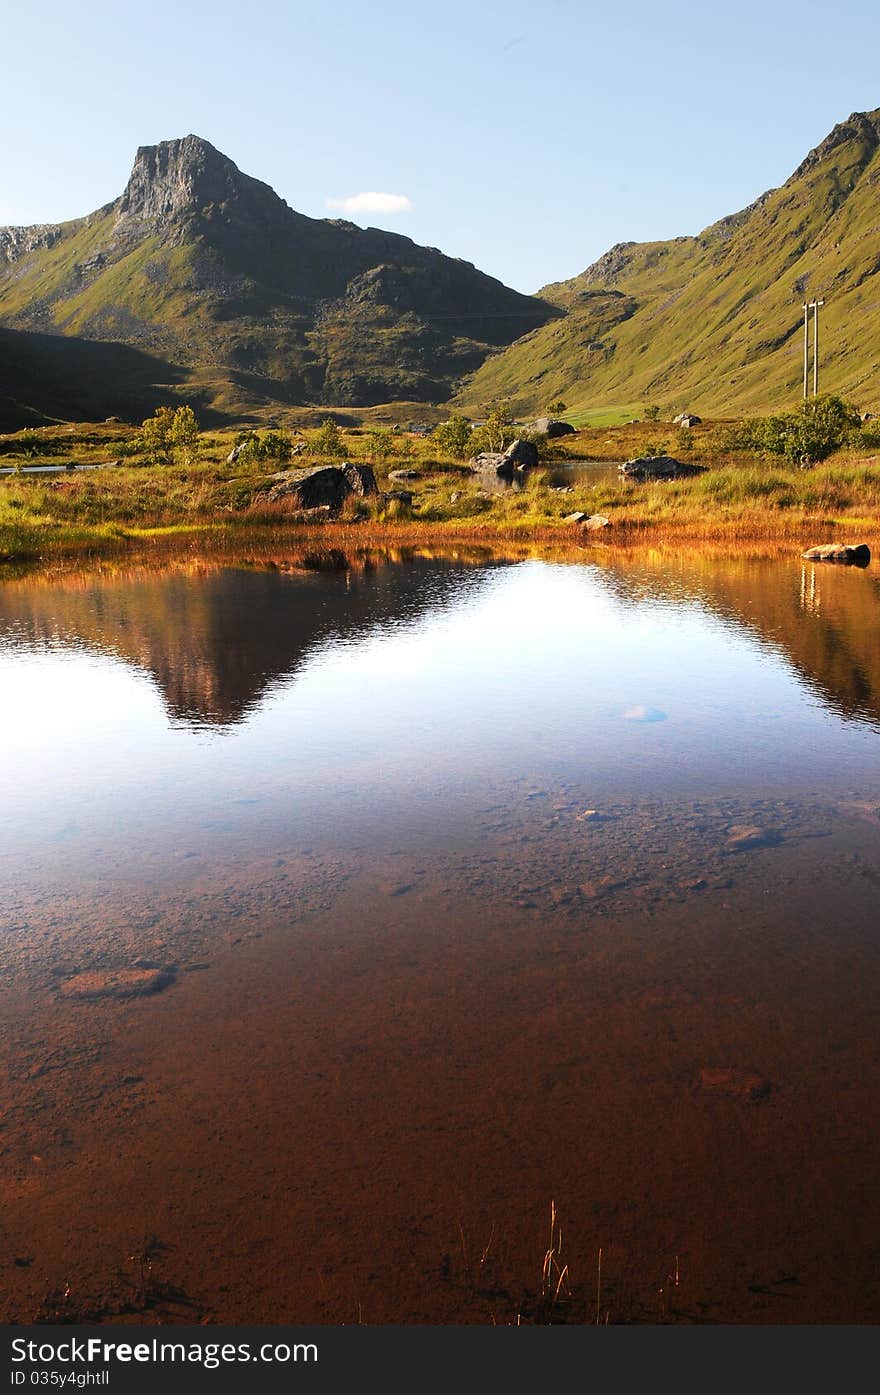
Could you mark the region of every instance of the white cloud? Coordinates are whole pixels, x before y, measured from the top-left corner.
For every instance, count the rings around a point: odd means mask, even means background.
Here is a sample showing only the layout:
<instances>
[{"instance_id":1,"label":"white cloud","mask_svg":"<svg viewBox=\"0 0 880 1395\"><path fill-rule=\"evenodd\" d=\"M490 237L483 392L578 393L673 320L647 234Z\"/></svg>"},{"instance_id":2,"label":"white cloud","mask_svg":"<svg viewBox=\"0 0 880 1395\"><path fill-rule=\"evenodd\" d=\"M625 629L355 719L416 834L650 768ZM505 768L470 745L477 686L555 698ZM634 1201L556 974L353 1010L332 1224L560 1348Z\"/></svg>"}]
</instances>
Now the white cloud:
<instances>
[{"instance_id":1,"label":"white cloud","mask_svg":"<svg viewBox=\"0 0 880 1395\"><path fill-rule=\"evenodd\" d=\"M393 215L409 213L413 210L412 201L405 195L382 192L371 191L359 193L345 198L327 198L326 207L352 215L371 213Z\"/></svg>"}]
</instances>

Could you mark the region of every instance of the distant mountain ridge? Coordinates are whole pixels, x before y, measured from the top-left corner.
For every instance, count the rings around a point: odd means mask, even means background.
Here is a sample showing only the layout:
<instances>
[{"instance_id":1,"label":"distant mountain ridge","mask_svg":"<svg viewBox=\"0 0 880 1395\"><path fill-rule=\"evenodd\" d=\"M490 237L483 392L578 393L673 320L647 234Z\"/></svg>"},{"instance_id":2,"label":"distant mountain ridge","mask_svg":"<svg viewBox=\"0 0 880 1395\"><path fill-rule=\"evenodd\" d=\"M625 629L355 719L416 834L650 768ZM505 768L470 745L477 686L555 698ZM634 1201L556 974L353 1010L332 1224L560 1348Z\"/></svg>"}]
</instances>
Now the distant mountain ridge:
<instances>
[{"instance_id":1,"label":"distant mountain ridge","mask_svg":"<svg viewBox=\"0 0 880 1395\"><path fill-rule=\"evenodd\" d=\"M803 299L825 299L821 315L821 386L877 408L880 400L880 112L854 113L810 152L782 187L764 193L746 208L707 227L702 233L659 243L618 243L577 277L546 286L539 294L566 312L564 320L541 328L487 359L459 395L461 404L477 409L493 398L510 397L518 411L538 411L560 396L574 409L609 403L653 402L723 414L794 404L801 392Z\"/></svg>"},{"instance_id":2,"label":"distant mountain ridge","mask_svg":"<svg viewBox=\"0 0 880 1395\"><path fill-rule=\"evenodd\" d=\"M648 243L619 242L577 276L525 297L464 262L390 232L300 214L196 135L141 148L122 196L87 216L64 224L0 229L0 426L25 423L31 415L134 415L176 395L230 419L287 405L367 406L390 401L454 403L475 416L503 397L522 415L543 412L561 396L571 409L653 402L722 416L795 404L801 392L803 299L822 298L821 386L880 411L880 110L850 115L810 152L786 182L695 235Z\"/></svg>"},{"instance_id":3,"label":"distant mountain ridge","mask_svg":"<svg viewBox=\"0 0 880 1395\"><path fill-rule=\"evenodd\" d=\"M197 135L140 148L123 195L88 216L64 224L0 229L0 324L10 330L120 343L172 365L169 381L182 375L209 400L234 412L247 397L285 403L369 404L391 400L442 401L492 351L559 314L553 306L510 289L472 266L401 235L338 220L314 220L294 211L266 184L241 172L229 158Z\"/></svg>"}]
</instances>

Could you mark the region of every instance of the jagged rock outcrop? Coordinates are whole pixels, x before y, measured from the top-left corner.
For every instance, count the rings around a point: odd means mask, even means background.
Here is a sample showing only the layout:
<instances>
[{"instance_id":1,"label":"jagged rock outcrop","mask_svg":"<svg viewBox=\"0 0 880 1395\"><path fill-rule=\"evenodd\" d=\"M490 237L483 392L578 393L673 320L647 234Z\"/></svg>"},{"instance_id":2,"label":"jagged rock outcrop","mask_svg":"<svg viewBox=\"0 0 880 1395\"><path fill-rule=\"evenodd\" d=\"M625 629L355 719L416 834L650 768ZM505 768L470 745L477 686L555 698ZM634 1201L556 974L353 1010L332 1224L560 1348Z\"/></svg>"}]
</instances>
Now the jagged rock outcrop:
<instances>
[{"instance_id":1,"label":"jagged rock outcrop","mask_svg":"<svg viewBox=\"0 0 880 1395\"><path fill-rule=\"evenodd\" d=\"M23 227L8 227L0 228L0 262L5 262L10 265L28 254L38 250L51 248L62 235L62 227L47 225L34 225Z\"/></svg>"}]
</instances>

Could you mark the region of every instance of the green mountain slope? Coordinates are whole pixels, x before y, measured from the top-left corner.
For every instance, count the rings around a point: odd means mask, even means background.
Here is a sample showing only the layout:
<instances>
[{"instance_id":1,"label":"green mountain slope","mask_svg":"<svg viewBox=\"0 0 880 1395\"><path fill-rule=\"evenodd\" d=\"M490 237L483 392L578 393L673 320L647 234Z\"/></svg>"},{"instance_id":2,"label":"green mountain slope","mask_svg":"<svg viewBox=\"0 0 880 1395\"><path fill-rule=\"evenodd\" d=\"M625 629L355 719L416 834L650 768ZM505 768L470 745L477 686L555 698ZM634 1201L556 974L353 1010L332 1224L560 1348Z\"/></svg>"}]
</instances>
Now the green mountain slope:
<instances>
[{"instance_id":1,"label":"green mountain slope","mask_svg":"<svg viewBox=\"0 0 880 1395\"><path fill-rule=\"evenodd\" d=\"M540 328L487 360L458 396L462 405L478 412L497 397L511 397L520 411L539 411L560 395L574 411L614 402L648 401L718 414L796 404L803 388L803 300L824 297L821 325L821 388L847 395L865 406L880 402L880 113L853 114L812 151L783 187L766 193L748 208L709 227L698 236L647 244L619 243L577 278L545 287L540 294L566 311L563 319Z\"/></svg>"},{"instance_id":2,"label":"green mountain slope","mask_svg":"<svg viewBox=\"0 0 880 1395\"><path fill-rule=\"evenodd\" d=\"M56 226L0 229L0 325L15 331L124 344L171 366L160 377L181 380L233 411L244 399L284 403L368 404L393 400L442 401L489 353L560 313L547 303L515 292L465 262L419 246L405 237L336 220L313 220L294 211L266 185L241 173L230 160L198 137L190 136L139 150L127 188L119 199L87 217ZM116 383L111 370L102 405L114 411Z\"/></svg>"}]
</instances>

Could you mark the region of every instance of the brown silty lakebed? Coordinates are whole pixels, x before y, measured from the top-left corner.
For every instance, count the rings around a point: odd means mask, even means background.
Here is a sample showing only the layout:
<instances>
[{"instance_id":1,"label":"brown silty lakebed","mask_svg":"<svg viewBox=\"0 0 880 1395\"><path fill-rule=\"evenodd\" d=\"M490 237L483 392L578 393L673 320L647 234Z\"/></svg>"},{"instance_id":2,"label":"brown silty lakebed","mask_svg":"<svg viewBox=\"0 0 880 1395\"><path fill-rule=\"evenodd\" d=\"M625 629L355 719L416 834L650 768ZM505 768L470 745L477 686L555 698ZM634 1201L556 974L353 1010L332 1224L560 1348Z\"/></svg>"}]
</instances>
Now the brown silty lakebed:
<instances>
[{"instance_id":1,"label":"brown silty lakebed","mask_svg":"<svg viewBox=\"0 0 880 1395\"><path fill-rule=\"evenodd\" d=\"M880 660L875 643L880 597L871 573L825 572L794 561L642 553L586 564L465 565L442 558L267 570L215 565L8 580L0 589L0 666L5 697L0 1013L0 1316L170 1322L589 1322L600 1321L871 1322L878 1320L877 1069ZM542 1277L553 1202L563 1235L549 1285Z\"/></svg>"}]
</instances>

